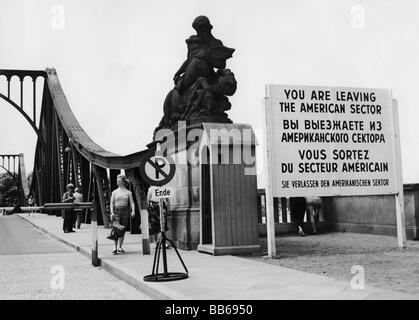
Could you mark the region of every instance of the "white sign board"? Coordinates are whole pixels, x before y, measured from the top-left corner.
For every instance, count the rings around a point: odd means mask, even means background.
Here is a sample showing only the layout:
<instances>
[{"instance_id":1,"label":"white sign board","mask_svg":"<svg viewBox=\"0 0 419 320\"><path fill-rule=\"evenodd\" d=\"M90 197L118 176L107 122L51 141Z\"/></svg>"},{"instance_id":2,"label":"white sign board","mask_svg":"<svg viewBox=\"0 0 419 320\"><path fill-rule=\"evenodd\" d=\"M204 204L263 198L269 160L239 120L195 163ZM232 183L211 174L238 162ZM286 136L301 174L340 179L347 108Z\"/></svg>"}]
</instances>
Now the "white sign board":
<instances>
[{"instance_id":1,"label":"white sign board","mask_svg":"<svg viewBox=\"0 0 419 320\"><path fill-rule=\"evenodd\" d=\"M167 198L171 198L175 196L175 191L173 187L150 187L149 191L149 195L150 199L148 199L154 201L158 201L161 199Z\"/></svg>"},{"instance_id":2,"label":"white sign board","mask_svg":"<svg viewBox=\"0 0 419 320\"><path fill-rule=\"evenodd\" d=\"M397 193L395 142L395 130L392 95L390 90L378 89L302 86L268 85L264 104L266 131L265 146L269 155L270 165L267 166L270 171L272 187L272 195L278 197L356 195L391 194Z\"/></svg>"}]
</instances>

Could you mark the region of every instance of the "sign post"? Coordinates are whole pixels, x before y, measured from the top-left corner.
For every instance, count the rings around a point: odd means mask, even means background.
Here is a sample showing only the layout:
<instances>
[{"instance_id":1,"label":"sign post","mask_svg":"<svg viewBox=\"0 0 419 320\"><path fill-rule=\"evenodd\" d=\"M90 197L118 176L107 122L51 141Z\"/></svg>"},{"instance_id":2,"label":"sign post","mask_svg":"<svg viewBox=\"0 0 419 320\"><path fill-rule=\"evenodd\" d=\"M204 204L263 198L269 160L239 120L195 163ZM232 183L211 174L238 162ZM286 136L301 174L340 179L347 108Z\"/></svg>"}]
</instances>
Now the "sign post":
<instances>
[{"instance_id":1,"label":"sign post","mask_svg":"<svg viewBox=\"0 0 419 320\"><path fill-rule=\"evenodd\" d=\"M142 242L142 248L143 254L150 254L150 245L149 230L148 211L144 209L140 209L141 228Z\"/></svg>"},{"instance_id":2,"label":"sign post","mask_svg":"<svg viewBox=\"0 0 419 320\"><path fill-rule=\"evenodd\" d=\"M265 196L266 214L267 236L267 240L268 258L277 258L275 231L274 211L273 198L273 180L274 176L273 171L273 164L272 135L272 124L271 122L272 118L270 112L271 108L265 108L265 127L264 137L265 141L264 145L266 149L265 152L265 181L266 185L265 189L266 191ZM266 98L264 102L267 105L269 102Z\"/></svg>"},{"instance_id":3,"label":"sign post","mask_svg":"<svg viewBox=\"0 0 419 320\"><path fill-rule=\"evenodd\" d=\"M100 266L100 260L98 257L98 239L97 216L97 207L96 198L91 202L69 203L46 203L42 206L37 208L47 211L50 210L54 210L61 209L59 210L72 209L86 209L91 210L91 223L92 233L91 254L92 266ZM92 187L95 188L95 183ZM33 208L32 206L28 209Z\"/></svg>"},{"instance_id":4,"label":"sign post","mask_svg":"<svg viewBox=\"0 0 419 320\"><path fill-rule=\"evenodd\" d=\"M395 153L397 168L397 181L398 191L395 195L396 211L397 235L398 248L407 248L406 235L405 221L404 202L404 195L402 173L401 153L400 136L399 124L398 111L398 105L396 99L393 102L394 125L395 137Z\"/></svg>"},{"instance_id":5,"label":"sign post","mask_svg":"<svg viewBox=\"0 0 419 320\"><path fill-rule=\"evenodd\" d=\"M92 237L92 250L91 254L92 260L92 265L95 266L99 266L100 264L98 256L98 236L97 219L97 215L96 204L94 204L94 205L91 216Z\"/></svg>"},{"instance_id":6,"label":"sign post","mask_svg":"<svg viewBox=\"0 0 419 320\"><path fill-rule=\"evenodd\" d=\"M96 197L96 187L97 187L95 182L93 182L93 196L94 194L93 203L91 217L92 239L92 250L91 254L92 260L92 265L94 266L98 266L100 265L100 261L98 257L98 238L97 217L97 205L98 205Z\"/></svg>"},{"instance_id":7,"label":"sign post","mask_svg":"<svg viewBox=\"0 0 419 320\"><path fill-rule=\"evenodd\" d=\"M153 262L152 273L149 275L144 276L143 280L156 282L161 281L171 281L184 279L188 278L188 271L175 245L171 240L167 238L165 228L164 199L173 197L175 193L173 188L169 187L161 187L171 181L175 173L176 167L173 160L170 156L163 156L159 151L159 144L157 147L157 151L151 150L144 158L140 166L140 173L145 181L151 185L152 200L159 202L160 228L160 239L156 245L155 253ZM169 272L167 264L167 254L166 249L167 241L173 247L186 273L178 272ZM159 273L160 255L160 251L162 255L163 272Z\"/></svg>"},{"instance_id":8,"label":"sign post","mask_svg":"<svg viewBox=\"0 0 419 320\"><path fill-rule=\"evenodd\" d=\"M276 257L273 211L273 197L294 197L372 195L396 195L397 234L399 247L406 247L406 239L404 221L404 210L397 109L390 90L383 89L309 86L267 85L264 103L265 126L266 213L267 217L268 256Z\"/></svg>"}]
</instances>

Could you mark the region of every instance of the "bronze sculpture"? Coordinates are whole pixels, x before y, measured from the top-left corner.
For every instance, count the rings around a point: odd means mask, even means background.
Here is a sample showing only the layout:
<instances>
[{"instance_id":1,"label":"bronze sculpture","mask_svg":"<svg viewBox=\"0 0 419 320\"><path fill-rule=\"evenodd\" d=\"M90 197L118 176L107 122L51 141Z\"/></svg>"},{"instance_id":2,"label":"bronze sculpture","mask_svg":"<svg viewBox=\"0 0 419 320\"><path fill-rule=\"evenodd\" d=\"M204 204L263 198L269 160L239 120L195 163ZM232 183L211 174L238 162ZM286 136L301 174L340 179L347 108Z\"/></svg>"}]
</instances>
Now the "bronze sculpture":
<instances>
[{"instance_id":1,"label":"bronze sculpture","mask_svg":"<svg viewBox=\"0 0 419 320\"><path fill-rule=\"evenodd\" d=\"M175 86L168 94L164 103L164 115L159 125L155 131L164 128L174 128L178 121L185 121L189 124L197 124L205 122L232 123L225 112L231 108L231 104L227 97L233 95L237 88L237 83L233 73L228 69L226 69L226 60L230 58L235 50L224 46L222 42L214 37L211 32L212 26L208 18L204 16L199 16L192 22L192 26L198 34L190 36L186 41L188 50L187 58L176 73L173 78Z\"/></svg>"}]
</instances>

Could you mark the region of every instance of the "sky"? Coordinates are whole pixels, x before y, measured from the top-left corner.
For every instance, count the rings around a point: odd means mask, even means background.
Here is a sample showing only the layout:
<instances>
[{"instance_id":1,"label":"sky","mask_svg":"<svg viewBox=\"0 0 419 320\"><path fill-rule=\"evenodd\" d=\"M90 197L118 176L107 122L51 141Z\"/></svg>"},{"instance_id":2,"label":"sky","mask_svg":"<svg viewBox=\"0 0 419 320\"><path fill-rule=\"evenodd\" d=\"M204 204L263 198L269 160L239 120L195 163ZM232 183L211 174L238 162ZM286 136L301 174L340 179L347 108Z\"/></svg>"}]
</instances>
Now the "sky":
<instances>
[{"instance_id":1,"label":"sky","mask_svg":"<svg viewBox=\"0 0 419 320\"><path fill-rule=\"evenodd\" d=\"M222 1L180 0L174 1L100 0L0 0L0 69L35 69L56 68L61 83L72 110L81 125L94 141L109 151L124 155L143 150L151 140L153 131L161 119L164 98L173 85L172 78L186 57L185 39L195 33L190 24L197 15L207 15L212 22L214 36L236 50L227 65L235 74L238 84L237 92L230 99L232 106L228 116L235 122L251 124L258 137L258 173L262 172L263 163L262 134L263 113L261 101L265 94L265 84L273 84L360 87L392 89L393 97L398 99L404 183L419 183L419 170L417 166L419 133L416 122L419 117L418 95L419 77L419 2L414 0L327 1L298 0L266 1ZM32 169L36 137L34 131L20 114L4 101L0 101L0 153L24 153L27 171ZM0 92L4 93L6 82L0 78ZM263 175L258 176L258 187L263 187Z\"/></svg>"}]
</instances>

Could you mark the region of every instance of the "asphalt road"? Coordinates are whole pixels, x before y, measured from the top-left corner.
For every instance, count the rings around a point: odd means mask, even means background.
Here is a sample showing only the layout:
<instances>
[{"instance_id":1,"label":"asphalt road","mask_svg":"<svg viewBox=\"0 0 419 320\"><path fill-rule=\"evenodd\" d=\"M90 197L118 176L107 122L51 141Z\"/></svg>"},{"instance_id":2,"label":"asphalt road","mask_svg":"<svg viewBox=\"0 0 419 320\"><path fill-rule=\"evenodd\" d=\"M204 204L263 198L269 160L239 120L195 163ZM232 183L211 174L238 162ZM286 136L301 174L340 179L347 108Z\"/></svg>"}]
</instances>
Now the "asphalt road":
<instances>
[{"instance_id":1,"label":"asphalt road","mask_svg":"<svg viewBox=\"0 0 419 320\"><path fill-rule=\"evenodd\" d=\"M89 259L72 249L42 233L21 218L13 216L0 216L0 299L86 299L90 300L99 299L115 300L124 299L148 299L150 298L125 283L115 278L100 268L93 267Z\"/></svg>"}]
</instances>

